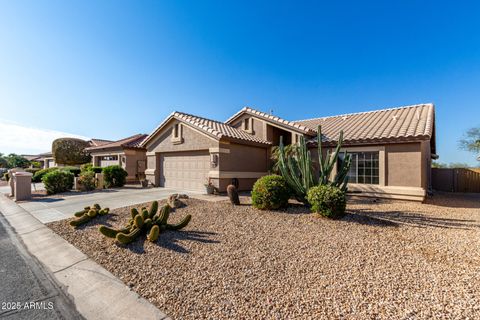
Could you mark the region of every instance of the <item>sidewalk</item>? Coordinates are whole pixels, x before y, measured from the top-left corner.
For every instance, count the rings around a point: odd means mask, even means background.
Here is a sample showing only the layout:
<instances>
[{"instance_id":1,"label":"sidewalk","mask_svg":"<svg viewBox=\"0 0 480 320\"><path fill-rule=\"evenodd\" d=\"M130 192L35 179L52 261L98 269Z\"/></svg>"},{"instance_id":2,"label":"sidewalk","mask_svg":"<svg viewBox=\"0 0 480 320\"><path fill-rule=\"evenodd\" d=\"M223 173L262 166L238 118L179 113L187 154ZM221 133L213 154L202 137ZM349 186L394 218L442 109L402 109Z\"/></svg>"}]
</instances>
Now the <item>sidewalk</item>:
<instances>
[{"instance_id":1,"label":"sidewalk","mask_svg":"<svg viewBox=\"0 0 480 320\"><path fill-rule=\"evenodd\" d=\"M13 229L16 235L32 256L36 258L52 275L55 280L62 286L80 314L87 319L169 319L167 316L147 301L136 294L110 273L52 231L35 218L27 211L3 195L0 195L0 211L7 222ZM4 277L14 281L19 281L18 275L6 275ZM7 301L11 298L6 296Z\"/></svg>"},{"instance_id":2,"label":"sidewalk","mask_svg":"<svg viewBox=\"0 0 480 320\"><path fill-rule=\"evenodd\" d=\"M43 319L47 320L54 319L84 319L76 310L75 306L65 294L56 282L40 263L31 257L16 237L13 231L2 216L0 214L0 273L2 276L2 290L0 290L0 300L3 304L0 307L0 318L5 319Z\"/></svg>"}]
</instances>

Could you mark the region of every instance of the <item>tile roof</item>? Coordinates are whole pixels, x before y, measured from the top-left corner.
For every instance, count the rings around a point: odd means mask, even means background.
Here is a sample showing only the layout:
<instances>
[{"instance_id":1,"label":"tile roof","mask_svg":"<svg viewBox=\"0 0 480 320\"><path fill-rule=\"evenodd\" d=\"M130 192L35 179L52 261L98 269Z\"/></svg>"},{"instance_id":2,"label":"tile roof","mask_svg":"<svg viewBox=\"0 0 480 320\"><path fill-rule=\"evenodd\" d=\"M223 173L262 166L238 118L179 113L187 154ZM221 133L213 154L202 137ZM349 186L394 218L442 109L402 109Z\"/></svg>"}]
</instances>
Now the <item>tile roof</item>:
<instances>
[{"instance_id":1,"label":"tile roof","mask_svg":"<svg viewBox=\"0 0 480 320\"><path fill-rule=\"evenodd\" d=\"M241 110L224 122L230 124L237 118L242 114L247 113L277 124L309 135L315 135L316 131L304 125L297 122L289 121L273 115L253 109L249 107L245 107L241 109Z\"/></svg>"},{"instance_id":2,"label":"tile roof","mask_svg":"<svg viewBox=\"0 0 480 320\"><path fill-rule=\"evenodd\" d=\"M109 143L114 142L110 140L101 139L93 138L89 140L89 142L92 147L99 146Z\"/></svg>"},{"instance_id":3,"label":"tile roof","mask_svg":"<svg viewBox=\"0 0 480 320\"><path fill-rule=\"evenodd\" d=\"M107 149L112 148L116 148L120 147L125 148L141 148L140 145L147 136L146 134L137 134L132 136L115 141L107 143L102 144L98 146L94 146L86 148L85 150L90 151Z\"/></svg>"},{"instance_id":4,"label":"tile roof","mask_svg":"<svg viewBox=\"0 0 480 320\"><path fill-rule=\"evenodd\" d=\"M156 128L144 141L141 145L144 145L159 131L163 128L170 119L174 118L187 124L201 131L214 138L219 140L224 138L239 141L249 142L261 144L270 145L271 143L247 133L242 130L237 129L225 123L201 117L181 112L175 111Z\"/></svg>"},{"instance_id":5,"label":"tile roof","mask_svg":"<svg viewBox=\"0 0 480 320\"><path fill-rule=\"evenodd\" d=\"M345 142L370 142L392 140L424 139L433 137L434 133L434 104L420 104L415 105L373 111L349 114L327 117L295 121L297 123L308 127L313 130L317 130L317 126L321 124L322 134L324 137L325 141L337 141L340 130L344 130L344 138Z\"/></svg>"},{"instance_id":6,"label":"tile roof","mask_svg":"<svg viewBox=\"0 0 480 320\"><path fill-rule=\"evenodd\" d=\"M237 129L225 123L180 112L174 112L174 116L178 119L190 124L195 127L204 131L220 139L224 137L229 138L254 142L265 144L270 144L269 142L254 136L247 133L242 130Z\"/></svg>"}]
</instances>

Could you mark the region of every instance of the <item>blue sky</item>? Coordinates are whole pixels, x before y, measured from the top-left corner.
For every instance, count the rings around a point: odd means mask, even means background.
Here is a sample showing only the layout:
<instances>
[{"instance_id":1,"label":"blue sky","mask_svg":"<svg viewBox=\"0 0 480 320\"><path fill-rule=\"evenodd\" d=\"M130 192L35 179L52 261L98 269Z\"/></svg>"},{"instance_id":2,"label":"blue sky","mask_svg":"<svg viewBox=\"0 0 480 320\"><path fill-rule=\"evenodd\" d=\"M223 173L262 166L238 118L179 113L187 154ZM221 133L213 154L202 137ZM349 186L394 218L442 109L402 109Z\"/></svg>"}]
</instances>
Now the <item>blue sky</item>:
<instances>
[{"instance_id":1,"label":"blue sky","mask_svg":"<svg viewBox=\"0 0 480 320\"><path fill-rule=\"evenodd\" d=\"M41 137L44 132L110 139L116 139L140 132L149 133L160 121L175 109L223 121L246 105L292 120L428 102L436 103L437 142L440 161L476 163L474 154L458 151L457 142L467 128L480 125L480 50L480 5L473 2L393 1L245 1L234 3L218 1L0 1L0 126L33 127ZM13 142L0 142L0 152L40 152L46 144L35 140L36 134L28 133L31 141L18 150Z\"/></svg>"}]
</instances>

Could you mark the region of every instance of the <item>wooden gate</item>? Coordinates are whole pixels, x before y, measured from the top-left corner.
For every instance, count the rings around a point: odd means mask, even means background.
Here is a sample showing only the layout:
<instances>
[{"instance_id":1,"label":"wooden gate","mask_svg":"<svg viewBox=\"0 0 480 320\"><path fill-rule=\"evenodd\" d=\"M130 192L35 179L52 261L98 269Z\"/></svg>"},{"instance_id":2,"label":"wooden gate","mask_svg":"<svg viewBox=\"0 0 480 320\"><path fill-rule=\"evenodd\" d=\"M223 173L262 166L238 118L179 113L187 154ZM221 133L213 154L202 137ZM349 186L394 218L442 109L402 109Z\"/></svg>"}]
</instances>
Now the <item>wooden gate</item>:
<instances>
[{"instance_id":1,"label":"wooden gate","mask_svg":"<svg viewBox=\"0 0 480 320\"><path fill-rule=\"evenodd\" d=\"M432 168L432 185L433 189L438 191L457 192L462 192L469 193L480 192L480 173L470 169L456 168Z\"/></svg>"}]
</instances>

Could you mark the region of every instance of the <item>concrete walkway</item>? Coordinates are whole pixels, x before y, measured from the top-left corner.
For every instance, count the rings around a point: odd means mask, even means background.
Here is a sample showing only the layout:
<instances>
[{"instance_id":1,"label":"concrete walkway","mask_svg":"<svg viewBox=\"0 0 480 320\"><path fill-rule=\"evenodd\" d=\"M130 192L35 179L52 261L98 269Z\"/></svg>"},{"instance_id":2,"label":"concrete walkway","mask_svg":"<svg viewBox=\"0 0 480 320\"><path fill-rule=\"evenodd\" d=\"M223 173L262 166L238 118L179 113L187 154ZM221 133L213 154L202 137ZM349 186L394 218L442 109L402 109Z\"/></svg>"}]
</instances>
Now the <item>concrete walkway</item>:
<instances>
[{"instance_id":1,"label":"concrete walkway","mask_svg":"<svg viewBox=\"0 0 480 320\"><path fill-rule=\"evenodd\" d=\"M35 259L31 256L19 240L2 215L0 215L0 270L1 280L0 300L2 304L0 311L0 319L39 319L51 320L58 319L83 319L73 304L47 270Z\"/></svg>"},{"instance_id":2,"label":"concrete walkway","mask_svg":"<svg viewBox=\"0 0 480 320\"><path fill-rule=\"evenodd\" d=\"M112 209L158 200L166 199L171 193L184 193L186 192L168 188L148 188L144 189L137 187L128 187L101 190L85 193L86 192L78 193L73 192L66 194L56 195L49 197L38 197L31 200L18 202L21 207L26 210L43 223L47 223L72 217L74 212L80 211L85 207L97 203L104 207L108 207ZM191 192L187 192L188 195L198 197L202 195Z\"/></svg>"},{"instance_id":3,"label":"concrete walkway","mask_svg":"<svg viewBox=\"0 0 480 320\"><path fill-rule=\"evenodd\" d=\"M0 195L0 212L31 255L36 258L62 287L73 302L79 313L87 319L170 319L154 306L131 290L113 275L52 231L27 211L3 195ZM16 275L4 275L4 277L16 277Z\"/></svg>"}]
</instances>

